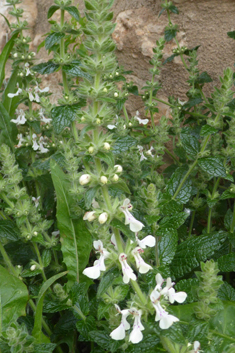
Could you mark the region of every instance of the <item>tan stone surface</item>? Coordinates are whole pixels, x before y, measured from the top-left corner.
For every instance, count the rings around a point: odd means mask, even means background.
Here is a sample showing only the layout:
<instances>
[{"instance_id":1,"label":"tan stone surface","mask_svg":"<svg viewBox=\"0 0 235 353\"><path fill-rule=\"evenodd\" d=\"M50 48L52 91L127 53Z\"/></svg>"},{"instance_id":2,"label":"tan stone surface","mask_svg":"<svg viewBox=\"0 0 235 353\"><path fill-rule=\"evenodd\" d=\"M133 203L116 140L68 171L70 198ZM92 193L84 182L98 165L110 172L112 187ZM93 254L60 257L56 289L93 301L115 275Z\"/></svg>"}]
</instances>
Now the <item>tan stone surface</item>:
<instances>
[{"instance_id":1,"label":"tan stone surface","mask_svg":"<svg viewBox=\"0 0 235 353\"><path fill-rule=\"evenodd\" d=\"M174 0L180 12L180 16L172 15L172 21L179 24L180 30L178 37L180 44L191 48L197 45L201 45L198 51L199 67L201 71L207 71L215 81L206 88L207 92L219 82L218 78L227 66L233 67L235 59L235 41L227 37L227 32L235 29L235 0ZM133 70L133 74L128 78L133 81L141 88L150 77L148 70L150 66L149 63L156 40L163 36L164 26L168 23L165 14L158 18L161 0L117 0L114 5L114 17L117 24L113 37L117 44L117 55L119 63L127 70ZM49 27L46 16L49 7L53 4L53 0L23 0L26 20L30 23L30 34L33 40L31 49L36 50L37 45L43 40L42 35L48 31ZM173 62L164 66L160 78L163 88L159 94L163 98L173 94L183 100L187 87L187 73L178 57ZM59 74L45 77L46 84L50 84L55 92L55 99L60 95L60 89L58 85ZM1 16L0 21L0 51L3 47L7 37L7 26ZM128 105L128 109L132 114L142 106L140 98L132 97ZM164 58L170 56L175 45L172 41L165 47ZM37 57L40 63L47 60L46 50L41 50ZM0 0L0 12L9 18L4 0ZM79 8L82 12L84 8L81 0L74 0L75 4L80 4ZM163 106L159 106L161 114L169 114Z\"/></svg>"}]
</instances>

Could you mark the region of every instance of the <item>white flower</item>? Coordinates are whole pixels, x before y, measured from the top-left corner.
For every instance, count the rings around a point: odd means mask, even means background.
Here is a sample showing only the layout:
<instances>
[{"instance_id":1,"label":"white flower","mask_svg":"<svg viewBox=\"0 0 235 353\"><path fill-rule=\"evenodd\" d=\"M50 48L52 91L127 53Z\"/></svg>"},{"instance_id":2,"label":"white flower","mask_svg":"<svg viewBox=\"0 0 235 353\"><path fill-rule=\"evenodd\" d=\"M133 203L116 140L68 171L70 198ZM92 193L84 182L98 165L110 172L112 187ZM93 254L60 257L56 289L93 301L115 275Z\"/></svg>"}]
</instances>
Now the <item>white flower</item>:
<instances>
[{"instance_id":1,"label":"white flower","mask_svg":"<svg viewBox=\"0 0 235 353\"><path fill-rule=\"evenodd\" d=\"M123 169L121 165L115 165L114 168L116 168L116 172L119 173L120 173L124 170Z\"/></svg>"},{"instance_id":2,"label":"white flower","mask_svg":"<svg viewBox=\"0 0 235 353\"><path fill-rule=\"evenodd\" d=\"M103 271L107 270L106 269L104 262L105 258L107 258L110 254L104 247L103 249L103 244L101 240L97 240L99 241L94 241L93 244L94 248L100 253L100 258L94 262L94 265L85 269L83 272L83 274L90 278L95 279L96 279L100 276L100 272Z\"/></svg>"},{"instance_id":3,"label":"white flower","mask_svg":"<svg viewBox=\"0 0 235 353\"><path fill-rule=\"evenodd\" d=\"M167 293L170 303L174 303L176 301L179 303L183 303L185 300L187 296L187 293L183 292L184 291L178 292L176 293L174 288L170 288Z\"/></svg>"},{"instance_id":4,"label":"white flower","mask_svg":"<svg viewBox=\"0 0 235 353\"><path fill-rule=\"evenodd\" d=\"M107 128L110 130L112 130L116 128L116 126L114 125L107 125Z\"/></svg>"},{"instance_id":5,"label":"white flower","mask_svg":"<svg viewBox=\"0 0 235 353\"><path fill-rule=\"evenodd\" d=\"M155 288L155 290L161 292L162 288L162 284L164 283L164 279L162 277L160 273L158 273L155 277L157 284Z\"/></svg>"},{"instance_id":6,"label":"white flower","mask_svg":"<svg viewBox=\"0 0 235 353\"><path fill-rule=\"evenodd\" d=\"M34 92L40 92L41 93L48 92L49 91L49 87L45 87L44 89L41 89L37 86L39 85L35 86L34 90L36 91Z\"/></svg>"},{"instance_id":7,"label":"white flower","mask_svg":"<svg viewBox=\"0 0 235 353\"><path fill-rule=\"evenodd\" d=\"M81 185L85 185L89 183L91 179L91 176L88 174L83 174L79 179L80 186Z\"/></svg>"},{"instance_id":8,"label":"white flower","mask_svg":"<svg viewBox=\"0 0 235 353\"><path fill-rule=\"evenodd\" d=\"M25 141L25 139L24 139L22 134L18 134L17 137L18 141L19 139L18 145L15 146L16 148L20 148L23 144Z\"/></svg>"},{"instance_id":9,"label":"white flower","mask_svg":"<svg viewBox=\"0 0 235 353\"><path fill-rule=\"evenodd\" d=\"M18 87L20 86L19 85L17 82L17 87L18 89L16 93L8 93L7 97L8 96L10 98L12 98L21 94L22 93L22 89Z\"/></svg>"},{"instance_id":10,"label":"white flower","mask_svg":"<svg viewBox=\"0 0 235 353\"><path fill-rule=\"evenodd\" d=\"M143 151L143 147L139 145L137 147L139 150L139 152L141 156L140 161L144 160L148 160L147 159L144 155Z\"/></svg>"},{"instance_id":11,"label":"white flower","mask_svg":"<svg viewBox=\"0 0 235 353\"><path fill-rule=\"evenodd\" d=\"M32 197L33 202L34 201L36 209L39 205L39 202L40 196L36 198L34 197Z\"/></svg>"},{"instance_id":12,"label":"white flower","mask_svg":"<svg viewBox=\"0 0 235 353\"><path fill-rule=\"evenodd\" d=\"M99 215L98 220L100 224L104 224L107 220L108 219L108 215L107 212L103 212L103 213Z\"/></svg>"},{"instance_id":13,"label":"white flower","mask_svg":"<svg viewBox=\"0 0 235 353\"><path fill-rule=\"evenodd\" d=\"M32 75L32 73L29 68L29 63L25 63L26 72L26 76Z\"/></svg>"},{"instance_id":14,"label":"white flower","mask_svg":"<svg viewBox=\"0 0 235 353\"><path fill-rule=\"evenodd\" d=\"M150 296L150 298L154 307L156 311L155 321L159 321L159 325L161 329L167 329L175 322L179 321L180 320L176 317L172 315L171 315L163 309L159 301L159 299L161 295L157 290L153 290Z\"/></svg>"},{"instance_id":15,"label":"white flower","mask_svg":"<svg viewBox=\"0 0 235 353\"><path fill-rule=\"evenodd\" d=\"M140 115L138 110L137 112L136 110L136 114L134 118L136 120L138 120L139 124L143 124L144 125L148 124L149 120L150 119L142 119L138 116Z\"/></svg>"},{"instance_id":16,"label":"white flower","mask_svg":"<svg viewBox=\"0 0 235 353\"><path fill-rule=\"evenodd\" d=\"M134 257L136 262L136 266L138 269L140 273L147 273L152 267L146 263L140 255L140 253L144 253L144 252L140 247L136 247L132 252L132 254Z\"/></svg>"},{"instance_id":17,"label":"white flower","mask_svg":"<svg viewBox=\"0 0 235 353\"><path fill-rule=\"evenodd\" d=\"M149 150L146 151L146 154L152 157L154 157L153 153L152 155L152 150L154 150L153 146L151 146Z\"/></svg>"},{"instance_id":18,"label":"white flower","mask_svg":"<svg viewBox=\"0 0 235 353\"><path fill-rule=\"evenodd\" d=\"M110 150L111 147L109 143L107 142L105 142L104 145L104 149L106 150Z\"/></svg>"},{"instance_id":19,"label":"white flower","mask_svg":"<svg viewBox=\"0 0 235 353\"><path fill-rule=\"evenodd\" d=\"M169 289L173 287L175 283L176 282L172 282L171 278L169 276L166 281L166 286L162 289L161 290L161 294L167 297L168 297L168 293Z\"/></svg>"},{"instance_id":20,"label":"white flower","mask_svg":"<svg viewBox=\"0 0 235 353\"><path fill-rule=\"evenodd\" d=\"M132 204L131 206L130 201L129 199L125 199L122 206L120 206L120 210L124 213L125 217L125 222L126 226L128 223L130 226L130 230L136 233L137 232L139 232L144 226L144 224L134 218L134 216L130 213L128 209L132 209Z\"/></svg>"},{"instance_id":21,"label":"white flower","mask_svg":"<svg viewBox=\"0 0 235 353\"><path fill-rule=\"evenodd\" d=\"M189 353L197 353L201 352L200 349L200 342L199 341L195 341L193 345L193 350L190 350Z\"/></svg>"},{"instance_id":22,"label":"white flower","mask_svg":"<svg viewBox=\"0 0 235 353\"><path fill-rule=\"evenodd\" d=\"M130 334L129 338L129 342L133 342L131 343L136 344L138 343L143 339L143 335L141 331L145 330L144 329L144 326L142 325L141 320L142 310L137 310L137 309L133 307L134 308L130 308L129 312L134 316L133 330L132 331Z\"/></svg>"},{"instance_id":23,"label":"white flower","mask_svg":"<svg viewBox=\"0 0 235 353\"><path fill-rule=\"evenodd\" d=\"M119 177L117 174L114 174L113 178L111 179L115 182L118 181Z\"/></svg>"},{"instance_id":24,"label":"white flower","mask_svg":"<svg viewBox=\"0 0 235 353\"><path fill-rule=\"evenodd\" d=\"M121 340L125 338L125 331L130 329L130 325L127 321L126 319L128 315L130 315L129 309L121 310L119 306L115 304L115 306L117 310L122 316L120 325L114 330L110 333L111 338L115 340Z\"/></svg>"},{"instance_id":25,"label":"white flower","mask_svg":"<svg viewBox=\"0 0 235 353\"><path fill-rule=\"evenodd\" d=\"M140 241L137 235L136 236L136 240L139 246L143 249L145 249L147 247L154 247L156 243L156 238L151 235L146 236L146 237L141 240Z\"/></svg>"},{"instance_id":26,"label":"white flower","mask_svg":"<svg viewBox=\"0 0 235 353\"><path fill-rule=\"evenodd\" d=\"M93 221L96 217L95 211L88 211L88 213L87 211L83 217L83 220L88 220L89 222Z\"/></svg>"},{"instance_id":27,"label":"white flower","mask_svg":"<svg viewBox=\"0 0 235 353\"><path fill-rule=\"evenodd\" d=\"M102 176L101 175L100 180L102 184L107 184L108 180L106 176Z\"/></svg>"},{"instance_id":28,"label":"white flower","mask_svg":"<svg viewBox=\"0 0 235 353\"><path fill-rule=\"evenodd\" d=\"M111 242L113 245L116 251L117 250L118 250L117 244L114 232L111 237Z\"/></svg>"},{"instance_id":29,"label":"white flower","mask_svg":"<svg viewBox=\"0 0 235 353\"><path fill-rule=\"evenodd\" d=\"M34 133L32 136L33 145L32 146L33 150L35 151L39 149L39 146L36 140L37 139L37 135Z\"/></svg>"},{"instance_id":30,"label":"white flower","mask_svg":"<svg viewBox=\"0 0 235 353\"><path fill-rule=\"evenodd\" d=\"M121 264L122 268L123 276L123 281L125 284L129 283L130 279L135 280L136 280L136 276L133 271L131 267L128 264L126 260L127 260L127 255L125 253L121 253L119 256L119 260Z\"/></svg>"},{"instance_id":31,"label":"white flower","mask_svg":"<svg viewBox=\"0 0 235 353\"><path fill-rule=\"evenodd\" d=\"M22 125L25 124L26 120L27 121L25 117L25 113L21 108L20 110L16 109L16 113L19 114L17 118L18 119L11 119L10 121L18 125Z\"/></svg>"},{"instance_id":32,"label":"white flower","mask_svg":"<svg viewBox=\"0 0 235 353\"><path fill-rule=\"evenodd\" d=\"M36 269L36 265L35 264L31 266L30 269L32 271L34 271Z\"/></svg>"},{"instance_id":33,"label":"white flower","mask_svg":"<svg viewBox=\"0 0 235 353\"><path fill-rule=\"evenodd\" d=\"M43 137L42 135L39 139L39 149L41 153L46 153L50 150L46 148L44 146L45 142L46 143L44 138Z\"/></svg>"},{"instance_id":34,"label":"white flower","mask_svg":"<svg viewBox=\"0 0 235 353\"><path fill-rule=\"evenodd\" d=\"M47 118L45 117L43 111L42 107L39 112L39 116L41 121L47 124L51 122L52 120L53 119Z\"/></svg>"}]
</instances>

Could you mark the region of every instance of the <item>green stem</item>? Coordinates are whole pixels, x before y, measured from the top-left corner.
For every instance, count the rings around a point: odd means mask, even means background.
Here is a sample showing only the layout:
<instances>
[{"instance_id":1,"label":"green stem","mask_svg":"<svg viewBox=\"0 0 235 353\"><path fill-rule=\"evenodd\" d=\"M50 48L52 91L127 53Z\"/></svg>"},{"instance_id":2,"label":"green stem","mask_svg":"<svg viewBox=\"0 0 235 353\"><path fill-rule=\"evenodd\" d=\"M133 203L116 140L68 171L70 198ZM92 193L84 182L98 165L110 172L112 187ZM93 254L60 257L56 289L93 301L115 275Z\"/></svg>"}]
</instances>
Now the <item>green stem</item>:
<instances>
[{"instance_id":1,"label":"green stem","mask_svg":"<svg viewBox=\"0 0 235 353\"><path fill-rule=\"evenodd\" d=\"M177 159L172 152L170 152L165 146L165 151L177 164L181 164L180 163Z\"/></svg>"},{"instance_id":2,"label":"green stem","mask_svg":"<svg viewBox=\"0 0 235 353\"><path fill-rule=\"evenodd\" d=\"M10 273L16 276L17 276L16 270L15 269L11 262L11 261L6 252L4 247L0 241L0 251L5 262L7 266L10 271Z\"/></svg>"},{"instance_id":3,"label":"green stem","mask_svg":"<svg viewBox=\"0 0 235 353\"><path fill-rule=\"evenodd\" d=\"M174 108L176 107L172 104L170 104L170 103L155 97L153 97L153 100L155 100L164 104L173 108Z\"/></svg>"},{"instance_id":4,"label":"green stem","mask_svg":"<svg viewBox=\"0 0 235 353\"><path fill-rule=\"evenodd\" d=\"M143 304L144 305L146 305L147 304L146 299L146 298L140 288L137 282L131 279L130 282L131 280L131 284L133 288L139 297Z\"/></svg>"},{"instance_id":5,"label":"green stem","mask_svg":"<svg viewBox=\"0 0 235 353\"><path fill-rule=\"evenodd\" d=\"M115 228L113 229L117 245L119 253L123 253L124 252L123 250L122 239L118 229Z\"/></svg>"},{"instance_id":6,"label":"green stem","mask_svg":"<svg viewBox=\"0 0 235 353\"><path fill-rule=\"evenodd\" d=\"M3 193L1 193L1 198L11 207L9 208L14 208L14 203L8 199L8 197Z\"/></svg>"},{"instance_id":7,"label":"green stem","mask_svg":"<svg viewBox=\"0 0 235 353\"><path fill-rule=\"evenodd\" d=\"M33 246L35 250L36 254L38 258L39 263L42 271L42 274L44 281L47 281L47 279L44 272L44 268L41 257L37 244L33 242Z\"/></svg>"}]
</instances>

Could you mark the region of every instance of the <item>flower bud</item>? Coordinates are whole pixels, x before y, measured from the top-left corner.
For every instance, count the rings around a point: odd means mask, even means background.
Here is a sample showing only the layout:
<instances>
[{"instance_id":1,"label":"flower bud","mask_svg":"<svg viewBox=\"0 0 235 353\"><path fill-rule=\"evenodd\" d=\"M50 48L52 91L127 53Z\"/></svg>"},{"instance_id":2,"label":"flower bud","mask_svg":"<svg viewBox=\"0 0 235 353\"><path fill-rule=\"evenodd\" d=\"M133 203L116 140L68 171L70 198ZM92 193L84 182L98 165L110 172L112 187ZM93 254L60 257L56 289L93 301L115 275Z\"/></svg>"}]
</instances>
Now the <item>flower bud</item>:
<instances>
[{"instance_id":1,"label":"flower bud","mask_svg":"<svg viewBox=\"0 0 235 353\"><path fill-rule=\"evenodd\" d=\"M85 185L89 183L91 178L92 177L88 174L83 174L79 179L79 180L80 185Z\"/></svg>"},{"instance_id":2,"label":"flower bud","mask_svg":"<svg viewBox=\"0 0 235 353\"><path fill-rule=\"evenodd\" d=\"M117 180L118 182L119 176L116 174L115 174L112 179L112 180L116 182Z\"/></svg>"},{"instance_id":3,"label":"flower bud","mask_svg":"<svg viewBox=\"0 0 235 353\"><path fill-rule=\"evenodd\" d=\"M14 53L13 56L15 58L19 57L18 56L18 53Z\"/></svg>"},{"instance_id":4,"label":"flower bud","mask_svg":"<svg viewBox=\"0 0 235 353\"><path fill-rule=\"evenodd\" d=\"M82 123L84 120L85 122L85 117L83 115L81 118Z\"/></svg>"},{"instance_id":5,"label":"flower bud","mask_svg":"<svg viewBox=\"0 0 235 353\"><path fill-rule=\"evenodd\" d=\"M32 271L34 271L36 269L36 265L35 264L31 266L30 269Z\"/></svg>"},{"instance_id":6,"label":"flower bud","mask_svg":"<svg viewBox=\"0 0 235 353\"><path fill-rule=\"evenodd\" d=\"M115 98L119 97L118 96L118 92L115 92L114 95Z\"/></svg>"},{"instance_id":7,"label":"flower bud","mask_svg":"<svg viewBox=\"0 0 235 353\"><path fill-rule=\"evenodd\" d=\"M102 184L107 184L108 180L106 176L101 176L100 180Z\"/></svg>"},{"instance_id":8,"label":"flower bud","mask_svg":"<svg viewBox=\"0 0 235 353\"><path fill-rule=\"evenodd\" d=\"M98 117L96 120L97 125L98 124L102 123L101 122L101 121Z\"/></svg>"},{"instance_id":9,"label":"flower bud","mask_svg":"<svg viewBox=\"0 0 235 353\"><path fill-rule=\"evenodd\" d=\"M98 220L100 224L104 224L107 220L108 218L108 214L105 212L103 212L98 218Z\"/></svg>"},{"instance_id":10,"label":"flower bud","mask_svg":"<svg viewBox=\"0 0 235 353\"><path fill-rule=\"evenodd\" d=\"M114 168L116 168L116 172L119 173L120 173L124 170L123 169L121 165L115 165Z\"/></svg>"},{"instance_id":11,"label":"flower bud","mask_svg":"<svg viewBox=\"0 0 235 353\"><path fill-rule=\"evenodd\" d=\"M90 154L94 152L94 147L92 146L90 146L88 150L88 151Z\"/></svg>"},{"instance_id":12,"label":"flower bud","mask_svg":"<svg viewBox=\"0 0 235 353\"><path fill-rule=\"evenodd\" d=\"M88 213L87 211L83 217L83 220L86 220L90 222L94 220L96 218L95 211L89 211Z\"/></svg>"},{"instance_id":13,"label":"flower bud","mask_svg":"<svg viewBox=\"0 0 235 353\"><path fill-rule=\"evenodd\" d=\"M103 90L103 92L107 93L107 89L106 86Z\"/></svg>"},{"instance_id":14,"label":"flower bud","mask_svg":"<svg viewBox=\"0 0 235 353\"><path fill-rule=\"evenodd\" d=\"M104 149L106 150L110 150L111 147L109 143L107 142L105 142L104 145Z\"/></svg>"}]
</instances>

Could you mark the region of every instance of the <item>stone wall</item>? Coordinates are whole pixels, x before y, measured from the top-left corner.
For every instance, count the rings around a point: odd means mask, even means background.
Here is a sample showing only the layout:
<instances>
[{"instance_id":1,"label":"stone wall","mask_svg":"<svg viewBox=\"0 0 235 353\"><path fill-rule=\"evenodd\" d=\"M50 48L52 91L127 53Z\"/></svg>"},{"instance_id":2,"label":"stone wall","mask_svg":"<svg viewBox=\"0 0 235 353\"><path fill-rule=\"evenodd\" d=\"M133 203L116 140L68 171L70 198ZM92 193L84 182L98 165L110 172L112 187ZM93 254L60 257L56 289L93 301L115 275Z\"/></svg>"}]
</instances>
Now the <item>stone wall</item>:
<instances>
[{"instance_id":1,"label":"stone wall","mask_svg":"<svg viewBox=\"0 0 235 353\"><path fill-rule=\"evenodd\" d=\"M180 29L179 38L180 44L185 45L190 48L200 45L198 50L199 66L200 70L207 71L214 80L213 84L207 84L206 90L210 91L214 84L218 84L220 75L227 66L233 67L235 60L235 41L227 37L227 32L235 30L234 16L235 12L235 0L174 0L181 14L172 16L173 21L179 24ZM141 88L149 77L149 61L152 55L152 49L155 45L156 40L163 36L164 26L168 23L165 14L158 18L161 0L116 0L113 8L115 20L117 24L113 37L117 44L117 55L119 63L127 70L133 71L129 78ZM23 0L24 14L30 26L29 33L33 40L31 49L36 51L37 45L43 40L42 35L46 33L49 29L46 16L48 8L53 4L53 0ZM187 74L179 58L175 58L173 62L164 66L160 78L163 87L159 96L164 99L171 94L183 99L187 86ZM7 38L7 26L0 15L0 51L3 47ZM133 115L137 109L141 110L142 104L139 98L129 100L128 109ZM55 98L61 93L58 84L58 77L51 75L44 79L54 86ZM165 48L164 59L172 54L172 49L176 46L171 41ZM41 50L37 56L40 62L46 61L48 57L45 51ZM5 0L1 0L0 10L6 17L10 18L4 5ZM73 4L78 4L81 12L85 9L81 0L75 0ZM160 106L161 114L167 113L164 106ZM6 76L9 76L9 69Z\"/></svg>"}]
</instances>

